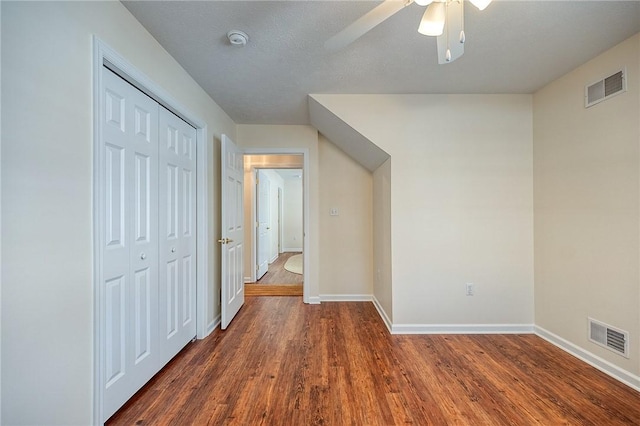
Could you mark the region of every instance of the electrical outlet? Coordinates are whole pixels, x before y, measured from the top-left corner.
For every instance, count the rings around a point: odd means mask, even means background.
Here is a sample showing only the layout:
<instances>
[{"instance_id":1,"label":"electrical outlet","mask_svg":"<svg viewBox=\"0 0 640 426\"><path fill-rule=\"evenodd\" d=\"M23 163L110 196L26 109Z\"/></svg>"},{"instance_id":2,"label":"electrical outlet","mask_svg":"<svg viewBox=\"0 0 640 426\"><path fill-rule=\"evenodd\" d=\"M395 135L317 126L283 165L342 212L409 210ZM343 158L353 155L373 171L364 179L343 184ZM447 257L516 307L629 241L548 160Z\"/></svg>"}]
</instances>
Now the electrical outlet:
<instances>
[{"instance_id":1,"label":"electrical outlet","mask_svg":"<svg viewBox=\"0 0 640 426\"><path fill-rule=\"evenodd\" d=\"M473 283L466 283L466 296L473 296L475 292L475 287Z\"/></svg>"}]
</instances>

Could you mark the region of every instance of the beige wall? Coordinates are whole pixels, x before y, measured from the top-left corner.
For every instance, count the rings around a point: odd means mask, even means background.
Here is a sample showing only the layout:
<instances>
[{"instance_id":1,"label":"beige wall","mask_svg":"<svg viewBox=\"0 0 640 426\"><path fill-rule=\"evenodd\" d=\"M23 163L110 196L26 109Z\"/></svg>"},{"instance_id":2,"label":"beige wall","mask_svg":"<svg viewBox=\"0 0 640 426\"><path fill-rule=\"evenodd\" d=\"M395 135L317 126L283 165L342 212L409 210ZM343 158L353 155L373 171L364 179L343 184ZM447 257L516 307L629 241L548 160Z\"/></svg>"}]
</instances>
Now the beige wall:
<instances>
[{"instance_id":1,"label":"beige wall","mask_svg":"<svg viewBox=\"0 0 640 426\"><path fill-rule=\"evenodd\" d=\"M373 176L373 249L373 267L374 278L373 293L378 306L384 313L388 322L393 322L393 313L391 247L391 159L389 159L373 172Z\"/></svg>"},{"instance_id":2,"label":"beige wall","mask_svg":"<svg viewBox=\"0 0 640 426\"><path fill-rule=\"evenodd\" d=\"M393 319L395 324L533 324L533 216L532 177L532 108L530 95L313 95L334 114L388 153L393 163L391 171L391 205L393 301ZM466 282L476 283L476 296L465 296Z\"/></svg>"},{"instance_id":3,"label":"beige wall","mask_svg":"<svg viewBox=\"0 0 640 426\"><path fill-rule=\"evenodd\" d=\"M320 134L319 141L320 175L320 282L321 294L334 296L345 295L372 295L373 285L372 196L372 174L358 164L332 143ZM330 208L337 208L338 216L330 216Z\"/></svg>"},{"instance_id":4,"label":"beige wall","mask_svg":"<svg viewBox=\"0 0 640 426\"><path fill-rule=\"evenodd\" d=\"M282 250L285 252L301 252L303 249L303 179L288 179L284 181L283 194L283 233Z\"/></svg>"},{"instance_id":5,"label":"beige wall","mask_svg":"<svg viewBox=\"0 0 640 426\"><path fill-rule=\"evenodd\" d=\"M208 124L210 180L212 190L217 192L211 199L210 210L211 242L219 228L219 215L213 202L219 199L219 184L213 185L213 176L219 176L219 138L222 131L235 138L235 124L141 26L119 2L3 2L2 9L2 242L2 424L90 424L92 420L93 392L93 323L92 160L92 34L97 35L199 118ZM219 313L217 298L219 287L218 248L210 246L211 289L209 321Z\"/></svg>"},{"instance_id":6,"label":"beige wall","mask_svg":"<svg viewBox=\"0 0 640 426\"><path fill-rule=\"evenodd\" d=\"M535 319L537 325L636 375L640 374L640 262L639 160L640 128L640 35L636 35L540 90L534 96L535 296ZM626 359L588 341L586 320L589 316L630 332L631 357ZM627 66L628 91L589 108L584 108L584 87Z\"/></svg>"}]
</instances>

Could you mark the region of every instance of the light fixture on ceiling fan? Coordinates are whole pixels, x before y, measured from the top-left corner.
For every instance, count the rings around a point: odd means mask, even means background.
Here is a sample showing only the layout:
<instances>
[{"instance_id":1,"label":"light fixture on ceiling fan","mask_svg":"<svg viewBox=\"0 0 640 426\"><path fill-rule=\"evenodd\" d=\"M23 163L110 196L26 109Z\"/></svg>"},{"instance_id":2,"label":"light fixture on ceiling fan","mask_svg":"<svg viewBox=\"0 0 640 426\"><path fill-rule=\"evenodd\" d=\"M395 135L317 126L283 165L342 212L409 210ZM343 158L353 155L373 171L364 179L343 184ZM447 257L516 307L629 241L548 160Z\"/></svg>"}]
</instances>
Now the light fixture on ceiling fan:
<instances>
[{"instance_id":1,"label":"light fixture on ceiling fan","mask_svg":"<svg viewBox=\"0 0 640 426\"><path fill-rule=\"evenodd\" d=\"M437 37L438 64L450 63L464 54L464 44L466 37L464 31L464 0L408 0L404 1L390 0L385 1L332 37L325 43L325 47L330 50L337 50L351 43L393 15L412 3L427 7L417 30L422 34ZM490 4L492 0L470 0L479 10L483 10ZM457 43L450 43L450 40L457 40Z\"/></svg>"},{"instance_id":2,"label":"light fixture on ceiling fan","mask_svg":"<svg viewBox=\"0 0 640 426\"><path fill-rule=\"evenodd\" d=\"M492 1L493 0L468 0L481 11L485 9ZM414 2L420 6L427 6L434 2L434 0L414 0ZM441 1L439 2L443 2L445 1Z\"/></svg>"},{"instance_id":3,"label":"light fixture on ceiling fan","mask_svg":"<svg viewBox=\"0 0 640 426\"><path fill-rule=\"evenodd\" d=\"M418 29L418 32L424 35L431 36L438 36L443 34L443 32L446 20L446 2L436 2L434 3L422 0L416 0L415 3L421 6L428 6L423 16Z\"/></svg>"}]
</instances>

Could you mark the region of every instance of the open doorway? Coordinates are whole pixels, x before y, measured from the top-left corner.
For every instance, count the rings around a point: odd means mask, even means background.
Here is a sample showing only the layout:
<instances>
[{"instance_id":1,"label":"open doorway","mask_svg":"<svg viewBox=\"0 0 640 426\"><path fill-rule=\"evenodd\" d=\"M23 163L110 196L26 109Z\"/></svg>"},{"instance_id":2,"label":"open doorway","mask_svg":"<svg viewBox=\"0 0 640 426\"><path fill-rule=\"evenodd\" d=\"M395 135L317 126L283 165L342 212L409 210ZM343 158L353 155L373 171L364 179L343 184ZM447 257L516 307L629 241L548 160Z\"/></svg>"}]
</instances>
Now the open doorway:
<instances>
[{"instance_id":1,"label":"open doorway","mask_svg":"<svg viewBox=\"0 0 640 426\"><path fill-rule=\"evenodd\" d=\"M304 194L303 155L273 155L245 155L245 225L251 236L246 242L245 273L245 295L302 295L303 291L304 203Z\"/></svg>"}]
</instances>

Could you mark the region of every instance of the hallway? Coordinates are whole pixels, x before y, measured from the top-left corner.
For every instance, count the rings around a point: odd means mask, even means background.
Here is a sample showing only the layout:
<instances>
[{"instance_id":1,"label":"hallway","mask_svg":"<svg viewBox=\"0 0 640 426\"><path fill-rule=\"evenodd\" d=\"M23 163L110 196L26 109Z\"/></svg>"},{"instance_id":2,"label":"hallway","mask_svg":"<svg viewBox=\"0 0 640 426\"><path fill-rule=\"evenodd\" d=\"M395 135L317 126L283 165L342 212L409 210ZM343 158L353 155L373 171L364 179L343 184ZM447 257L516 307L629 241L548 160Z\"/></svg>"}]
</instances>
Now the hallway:
<instances>
[{"instance_id":1,"label":"hallway","mask_svg":"<svg viewBox=\"0 0 640 426\"><path fill-rule=\"evenodd\" d=\"M247 283L247 285L253 285L257 284L262 285L288 285L297 284L302 285L303 281L303 275L290 272L283 268L288 259L293 256L302 253L290 252L281 253L273 263L269 265L269 269L267 273L255 283Z\"/></svg>"}]
</instances>

